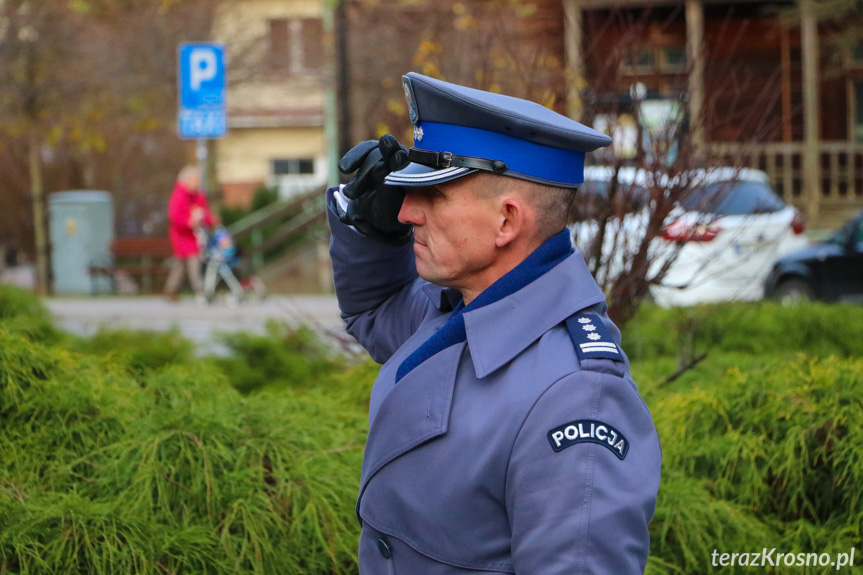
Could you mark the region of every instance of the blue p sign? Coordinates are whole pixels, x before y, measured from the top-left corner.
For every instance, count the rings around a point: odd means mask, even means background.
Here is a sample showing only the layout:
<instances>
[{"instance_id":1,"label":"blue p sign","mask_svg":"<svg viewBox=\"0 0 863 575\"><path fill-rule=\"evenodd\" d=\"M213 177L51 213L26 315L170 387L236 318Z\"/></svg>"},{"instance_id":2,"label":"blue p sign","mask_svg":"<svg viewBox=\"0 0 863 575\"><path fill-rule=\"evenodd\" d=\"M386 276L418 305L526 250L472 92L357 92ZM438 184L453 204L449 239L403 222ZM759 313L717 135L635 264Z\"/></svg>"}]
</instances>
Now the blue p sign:
<instances>
[{"instance_id":1,"label":"blue p sign","mask_svg":"<svg viewBox=\"0 0 863 575\"><path fill-rule=\"evenodd\" d=\"M217 76L218 68L216 53L214 49L202 47L196 47L191 50L190 57L190 87L193 92L200 91L202 86L203 82L212 80Z\"/></svg>"},{"instance_id":2,"label":"blue p sign","mask_svg":"<svg viewBox=\"0 0 863 575\"><path fill-rule=\"evenodd\" d=\"M179 125L180 136L186 138L210 138L223 136L226 130L225 105L226 77L224 58L224 46L217 44L181 44L179 51L180 100Z\"/></svg>"}]
</instances>

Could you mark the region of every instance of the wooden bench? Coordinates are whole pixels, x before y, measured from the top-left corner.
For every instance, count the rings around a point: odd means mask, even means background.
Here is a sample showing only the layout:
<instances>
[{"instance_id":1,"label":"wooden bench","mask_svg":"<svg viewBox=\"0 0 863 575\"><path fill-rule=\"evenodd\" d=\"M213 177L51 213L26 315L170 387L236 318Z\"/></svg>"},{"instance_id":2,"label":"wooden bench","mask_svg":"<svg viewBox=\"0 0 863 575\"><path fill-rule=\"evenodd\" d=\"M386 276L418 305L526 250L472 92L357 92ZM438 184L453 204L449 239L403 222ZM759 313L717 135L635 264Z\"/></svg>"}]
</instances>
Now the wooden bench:
<instances>
[{"instance_id":1,"label":"wooden bench","mask_svg":"<svg viewBox=\"0 0 863 575\"><path fill-rule=\"evenodd\" d=\"M159 276L167 276L170 269L170 259L174 255L169 238L144 236L138 237L117 238L109 245L110 257L92 261L88 268L91 279L91 289L94 295L97 293L97 277L109 277L112 294L117 292L117 274L125 274L139 281L141 292L148 293L153 290L153 278Z\"/></svg>"}]
</instances>

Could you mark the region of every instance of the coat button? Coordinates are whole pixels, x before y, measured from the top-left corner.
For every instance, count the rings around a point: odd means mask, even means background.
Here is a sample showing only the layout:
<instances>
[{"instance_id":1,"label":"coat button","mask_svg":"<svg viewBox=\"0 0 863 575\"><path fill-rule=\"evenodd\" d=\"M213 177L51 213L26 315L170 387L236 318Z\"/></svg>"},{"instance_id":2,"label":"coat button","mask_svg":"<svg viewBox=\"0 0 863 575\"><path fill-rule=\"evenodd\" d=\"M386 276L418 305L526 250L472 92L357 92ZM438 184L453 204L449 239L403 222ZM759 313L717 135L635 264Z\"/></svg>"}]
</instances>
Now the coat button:
<instances>
[{"instance_id":1,"label":"coat button","mask_svg":"<svg viewBox=\"0 0 863 575\"><path fill-rule=\"evenodd\" d=\"M377 542L378 547L381 554L385 559L390 559L392 556L392 552L390 546L383 539L379 539Z\"/></svg>"}]
</instances>

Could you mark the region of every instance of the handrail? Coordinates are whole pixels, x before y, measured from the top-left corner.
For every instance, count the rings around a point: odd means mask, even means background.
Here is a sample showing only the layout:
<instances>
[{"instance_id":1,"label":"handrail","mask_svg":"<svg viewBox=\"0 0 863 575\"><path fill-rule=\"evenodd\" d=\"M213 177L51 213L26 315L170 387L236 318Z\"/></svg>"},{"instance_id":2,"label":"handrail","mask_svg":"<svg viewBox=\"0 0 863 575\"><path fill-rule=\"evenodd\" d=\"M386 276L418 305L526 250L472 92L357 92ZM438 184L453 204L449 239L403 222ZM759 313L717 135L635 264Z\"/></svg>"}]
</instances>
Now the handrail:
<instances>
[{"instance_id":1,"label":"handrail","mask_svg":"<svg viewBox=\"0 0 863 575\"><path fill-rule=\"evenodd\" d=\"M253 252L258 251L263 254L271 251L289 240L297 234L302 232L310 225L323 219L325 213L322 208L321 210L309 210L293 218L271 236L262 242L259 246L253 247Z\"/></svg>"},{"instance_id":2,"label":"handrail","mask_svg":"<svg viewBox=\"0 0 863 575\"><path fill-rule=\"evenodd\" d=\"M326 211L326 204L323 188L277 202L254 212L232 224L228 229L235 239L250 236L251 244L244 253L249 256L252 269L257 272L264 266L264 256L274 252L302 233L312 224L323 219Z\"/></svg>"},{"instance_id":3,"label":"handrail","mask_svg":"<svg viewBox=\"0 0 863 575\"><path fill-rule=\"evenodd\" d=\"M779 194L787 201L801 202L804 194L803 162L806 146L801 142L767 142L763 143L710 143L709 150L716 156L729 158L741 167L746 166L765 171ZM863 164L863 144L843 141L819 141L818 146L818 202L823 205L829 203L833 204L856 205L863 203L863 180L860 175Z\"/></svg>"},{"instance_id":4,"label":"handrail","mask_svg":"<svg viewBox=\"0 0 863 575\"><path fill-rule=\"evenodd\" d=\"M284 200L278 201L252 213L231 224L227 229L235 239L250 235L257 229L279 221L302 209L308 201L323 196L323 189L316 190Z\"/></svg>"}]
</instances>

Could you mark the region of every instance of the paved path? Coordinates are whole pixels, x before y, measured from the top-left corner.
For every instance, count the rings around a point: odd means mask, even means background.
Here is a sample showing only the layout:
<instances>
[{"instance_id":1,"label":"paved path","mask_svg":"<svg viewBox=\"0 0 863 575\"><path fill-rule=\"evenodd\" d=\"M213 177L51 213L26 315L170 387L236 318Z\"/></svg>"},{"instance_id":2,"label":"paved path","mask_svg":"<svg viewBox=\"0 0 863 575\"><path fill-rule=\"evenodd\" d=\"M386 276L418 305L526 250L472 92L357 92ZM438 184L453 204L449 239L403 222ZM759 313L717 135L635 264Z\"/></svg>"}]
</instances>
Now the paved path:
<instances>
[{"instance_id":1,"label":"paved path","mask_svg":"<svg viewBox=\"0 0 863 575\"><path fill-rule=\"evenodd\" d=\"M330 295L303 295L291 296L273 295L262 301L245 302L235 307L229 307L222 300L206 307L198 307L191 298L184 298L175 304L161 297L142 297L48 298L43 301L62 330L82 335L92 335L102 327L157 331L176 330L197 344L202 352L219 352L218 333L242 331L264 334L268 320L273 319L293 325L306 325L338 346L345 345L353 351L341 321L335 297Z\"/></svg>"}]
</instances>

